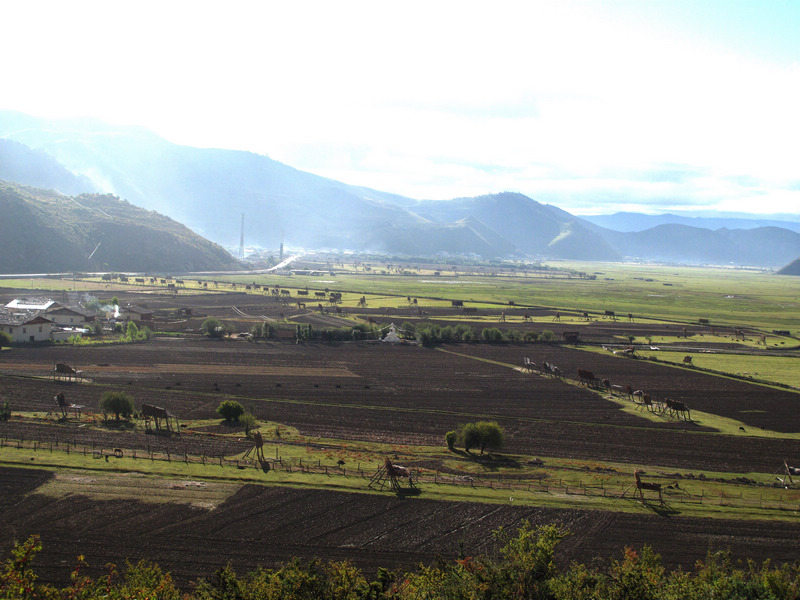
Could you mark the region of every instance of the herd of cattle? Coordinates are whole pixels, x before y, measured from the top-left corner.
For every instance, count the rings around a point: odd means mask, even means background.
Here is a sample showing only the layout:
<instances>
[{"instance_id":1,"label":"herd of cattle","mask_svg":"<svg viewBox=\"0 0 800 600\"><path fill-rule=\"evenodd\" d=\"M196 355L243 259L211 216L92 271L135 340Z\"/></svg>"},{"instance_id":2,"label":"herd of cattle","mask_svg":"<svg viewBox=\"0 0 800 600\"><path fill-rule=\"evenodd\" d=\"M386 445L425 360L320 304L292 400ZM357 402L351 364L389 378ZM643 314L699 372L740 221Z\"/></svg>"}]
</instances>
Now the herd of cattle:
<instances>
[{"instance_id":1,"label":"herd of cattle","mask_svg":"<svg viewBox=\"0 0 800 600\"><path fill-rule=\"evenodd\" d=\"M641 390L634 390L631 385L623 386L611 384L610 379L596 377L592 371L578 368L576 381L579 385L604 390L615 396L625 397L633 402L639 407L654 413L663 415L673 418L691 421L691 415L690 410L684 402L673 400L669 398L658 400L653 399L649 394ZM537 372L559 378L565 377L562 372L557 366L545 361L541 365L541 369L528 357L524 357L523 364L523 369L528 372Z\"/></svg>"}]
</instances>

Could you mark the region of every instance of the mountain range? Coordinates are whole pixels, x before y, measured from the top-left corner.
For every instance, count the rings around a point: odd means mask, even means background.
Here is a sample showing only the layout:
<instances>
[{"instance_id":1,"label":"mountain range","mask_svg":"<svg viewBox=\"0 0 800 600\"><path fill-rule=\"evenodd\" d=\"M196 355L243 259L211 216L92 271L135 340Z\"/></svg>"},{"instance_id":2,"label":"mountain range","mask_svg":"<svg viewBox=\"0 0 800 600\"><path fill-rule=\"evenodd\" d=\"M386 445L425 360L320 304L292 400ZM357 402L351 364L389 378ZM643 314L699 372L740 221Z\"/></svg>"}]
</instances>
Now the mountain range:
<instances>
[{"instance_id":1,"label":"mountain range","mask_svg":"<svg viewBox=\"0 0 800 600\"><path fill-rule=\"evenodd\" d=\"M196 148L174 144L142 128L112 126L93 119L51 120L0 110L0 179L57 190L65 194L112 193L137 206L164 214L216 243L232 248L238 246L243 214L246 245L276 249L283 239L288 247L382 252L399 255L467 255L491 258L500 257L552 258L611 261L629 259L696 264L731 264L780 268L800 256L800 222L712 221L665 215L661 218L627 214L582 218L515 192L441 201L419 200L348 184L304 172L261 155L242 151Z\"/></svg>"}]
</instances>

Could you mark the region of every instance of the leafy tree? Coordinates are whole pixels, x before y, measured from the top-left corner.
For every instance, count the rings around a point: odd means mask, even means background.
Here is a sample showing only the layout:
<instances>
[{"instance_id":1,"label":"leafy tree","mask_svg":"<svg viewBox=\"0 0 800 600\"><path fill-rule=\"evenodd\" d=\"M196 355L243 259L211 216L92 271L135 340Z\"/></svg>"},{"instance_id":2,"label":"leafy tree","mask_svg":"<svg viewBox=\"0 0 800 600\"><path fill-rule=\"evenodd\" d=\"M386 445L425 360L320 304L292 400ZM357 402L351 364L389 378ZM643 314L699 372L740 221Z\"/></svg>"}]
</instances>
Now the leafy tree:
<instances>
[{"instance_id":1,"label":"leafy tree","mask_svg":"<svg viewBox=\"0 0 800 600\"><path fill-rule=\"evenodd\" d=\"M244 427L245 435L249 436L251 432L257 425L257 419L250 413L246 412L239 417L238 422Z\"/></svg>"},{"instance_id":2,"label":"leafy tree","mask_svg":"<svg viewBox=\"0 0 800 600\"><path fill-rule=\"evenodd\" d=\"M504 340L502 332L498 328L492 327L494 328L484 328L481 333L481 336L483 340L489 343L499 343Z\"/></svg>"},{"instance_id":3,"label":"leafy tree","mask_svg":"<svg viewBox=\"0 0 800 600\"><path fill-rule=\"evenodd\" d=\"M224 324L214 317L209 317L202 322L201 329L202 333L213 338L220 338L225 336L227 332L227 329Z\"/></svg>"},{"instance_id":4,"label":"leafy tree","mask_svg":"<svg viewBox=\"0 0 800 600\"><path fill-rule=\"evenodd\" d=\"M556 338L556 337L553 331L546 329L540 333L538 338L540 342L548 343L552 343Z\"/></svg>"},{"instance_id":5,"label":"leafy tree","mask_svg":"<svg viewBox=\"0 0 800 600\"><path fill-rule=\"evenodd\" d=\"M4 331L0 331L0 347L7 346L11 346L13 343L13 338L9 333Z\"/></svg>"},{"instance_id":6,"label":"leafy tree","mask_svg":"<svg viewBox=\"0 0 800 600\"><path fill-rule=\"evenodd\" d=\"M0 421L8 421L11 416L11 411L10 406L8 402L4 402L0 410Z\"/></svg>"},{"instance_id":7,"label":"leafy tree","mask_svg":"<svg viewBox=\"0 0 800 600\"><path fill-rule=\"evenodd\" d=\"M458 441L460 445L464 447L465 451L469 452L472 448L479 447L481 442L480 433L474 423L468 423L461 426L458 432Z\"/></svg>"},{"instance_id":8,"label":"leafy tree","mask_svg":"<svg viewBox=\"0 0 800 600\"><path fill-rule=\"evenodd\" d=\"M498 450L503 447L505 441L504 432L497 422L480 421L475 424L480 436L480 450L482 455L486 448L493 450Z\"/></svg>"},{"instance_id":9,"label":"leafy tree","mask_svg":"<svg viewBox=\"0 0 800 600\"><path fill-rule=\"evenodd\" d=\"M135 409L133 400L129 395L123 392L108 391L104 393L100 402L100 408L105 415L114 414L117 421L121 418L128 419L134 413Z\"/></svg>"},{"instance_id":10,"label":"leafy tree","mask_svg":"<svg viewBox=\"0 0 800 600\"><path fill-rule=\"evenodd\" d=\"M239 402L231 400L226 400L221 403L217 409L217 413L226 421L239 421L239 418L245 413L245 409Z\"/></svg>"},{"instance_id":11,"label":"leafy tree","mask_svg":"<svg viewBox=\"0 0 800 600\"><path fill-rule=\"evenodd\" d=\"M457 431L453 430L446 433L445 438L446 443L449 450L454 450L456 444L458 440L458 435Z\"/></svg>"}]
</instances>

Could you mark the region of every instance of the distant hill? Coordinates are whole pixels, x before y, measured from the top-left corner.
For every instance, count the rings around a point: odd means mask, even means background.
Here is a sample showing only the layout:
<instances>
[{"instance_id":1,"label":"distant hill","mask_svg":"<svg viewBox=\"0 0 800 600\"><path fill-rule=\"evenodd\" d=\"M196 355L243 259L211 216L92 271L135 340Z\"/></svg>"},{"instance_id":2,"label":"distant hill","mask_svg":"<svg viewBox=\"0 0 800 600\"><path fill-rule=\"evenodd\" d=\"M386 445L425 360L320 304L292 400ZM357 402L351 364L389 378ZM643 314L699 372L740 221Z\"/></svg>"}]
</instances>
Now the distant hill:
<instances>
[{"instance_id":1,"label":"distant hill","mask_svg":"<svg viewBox=\"0 0 800 600\"><path fill-rule=\"evenodd\" d=\"M25 187L0 181L0 237L3 243L3 251L0 255L0 273L37 273L83 271L123 271L178 272L240 269L240 265L227 251L192 232L188 228L162 215L136 207L111 195L83 194L75 197L62 195L57 192Z\"/></svg>"},{"instance_id":2,"label":"distant hill","mask_svg":"<svg viewBox=\"0 0 800 600\"><path fill-rule=\"evenodd\" d=\"M795 221L757 218L690 217L668 213L657 215L648 215L640 213L619 212L609 215L602 215L584 216L583 219L604 228L622 232L634 232L647 230L659 225L676 224L705 229L715 230L720 229L753 229L763 227L779 227L800 233L800 220Z\"/></svg>"},{"instance_id":3,"label":"distant hill","mask_svg":"<svg viewBox=\"0 0 800 600\"><path fill-rule=\"evenodd\" d=\"M288 247L382 252L403 255L465 255L493 258L522 257L610 261L630 259L696 264L728 264L776 268L800 256L800 235L791 222L694 219L672 215L657 217L624 213L607 217L582 218L514 192L442 201L423 201L351 185L310 174L253 153L181 146L171 143L140 127L114 127L93 119L62 120L42 119L10 111L0 111L0 171L26 185L48 185L60 190L112 192L135 205L167 215L214 242L231 247L239 246L241 216L245 216L245 244L275 249L283 239Z\"/></svg>"},{"instance_id":4,"label":"distant hill","mask_svg":"<svg viewBox=\"0 0 800 600\"><path fill-rule=\"evenodd\" d=\"M782 268L775 273L781 275L800 276L800 258L793 261Z\"/></svg>"},{"instance_id":5,"label":"distant hill","mask_svg":"<svg viewBox=\"0 0 800 600\"><path fill-rule=\"evenodd\" d=\"M584 225L580 219L554 207L542 204L522 194L508 192L471 198L461 198L449 201L422 201L409 208L418 214L437 222L450 222L467 218L475 219L504 237L521 253L559 258L600 260L619 260L622 256L605 241Z\"/></svg>"},{"instance_id":6,"label":"distant hill","mask_svg":"<svg viewBox=\"0 0 800 600\"><path fill-rule=\"evenodd\" d=\"M0 180L20 182L30 186L45 189L54 189L66 194L72 195L90 192L100 192L99 188L92 183L90 179L76 175L67 169L53 158L41 150L34 150L23 144L6 139L0 139Z\"/></svg>"}]
</instances>

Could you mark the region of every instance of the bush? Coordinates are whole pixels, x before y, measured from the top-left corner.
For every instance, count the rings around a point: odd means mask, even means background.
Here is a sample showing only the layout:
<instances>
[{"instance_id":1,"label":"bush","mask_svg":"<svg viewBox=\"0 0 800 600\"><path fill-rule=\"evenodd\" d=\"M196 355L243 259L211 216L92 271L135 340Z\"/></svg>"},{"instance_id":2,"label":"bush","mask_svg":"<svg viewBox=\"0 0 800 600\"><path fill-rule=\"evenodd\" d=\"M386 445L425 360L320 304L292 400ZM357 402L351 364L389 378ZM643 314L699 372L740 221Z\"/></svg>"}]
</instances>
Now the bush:
<instances>
[{"instance_id":1,"label":"bush","mask_svg":"<svg viewBox=\"0 0 800 600\"><path fill-rule=\"evenodd\" d=\"M201 329L202 333L213 338L223 338L227 333L227 327L217 319L213 317L209 317L202 322Z\"/></svg>"},{"instance_id":2,"label":"bush","mask_svg":"<svg viewBox=\"0 0 800 600\"><path fill-rule=\"evenodd\" d=\"M490 343L499 343L504 341L504 337L501 331L497 328L484 328L481 333L481 336L484 341Z\"/></svg>"},{"instance_id":3,"label":"bush","mask_svg":"<svg viewBox=\"0 0 800 600\"><path fill-rule=\"evenodd\" d=\"M453 450L456 445L460 445L468 452L473 448L479 448L482 455L485 449L496 450L502 448L505 441L504 432L497 422L480 421L476 423L467 423L462 425L455 431L448 432L444 438L450 450Z\"/></svg>"},{"instance_id":4,"label":"bush","mask_svg":"<svg viewBox=\"0 0 800 600\"><path fill-rule=\"evenodd\" d=\"M556 337L553 331L545 329L539 335L539 341L546 343L550 343L554 341Z\"/></svg>"},{"instance_id":5,"label":"bush","mask_svg":"<svg viewBox=\"0 0 800 600\"><path fill-rule=\"evenodd\" d=\"M10 346L13 344L13 340L12 336L8 333L4 331L0 331L0 347L6 346Z\"/></svg>"},{"instance_id":6,"label":"bush","mask_svg":"<svg viewBox=\"0 0 800 600\"><path fill-rule=\"evenodd\" d=\"M249 436L252 430L256 427L258 422L254 415L246 412L238 418L238 422L244 427L245 435Z\"/></svg>"},{"instance_id":7,"label":"bush","mask_svg":"<svg viewBox=\"0 0 800 600\"><path fill-rule=\"evenodd\" d=\"M226 421L239 421L239 418L245 413L245 409L239 402L231 400L225 400L218 406L217 413Z\"/></svg>"},{"instance_id":8,"label":"bush","mask_svg":"<svg viewBox=\"0 0 800 600\"><path fill-rule=\"evenodd\" d=\"M482 421L476 423L476 427L480 435L480 443L481 455L485 449L498 450L503 447L505 440L503 431L497 422L490 422Z\"/></svg>"},{"instance_id":9,"label":"bush","mask_svg":"<svg viewBox=\"0 0 800 600\"><path fill-rule=\"evenodd\" d=\"M461 426L458 432L458 443L463 446L466 452L469 452L471 449L479 446L481 441L480 438L480 433L474 423L468 423Z\"/></svg>"},{"instance_id":10,"label":"bush","mask_svg":"<svg viewBox=\"0 0 800 600\"><path fill-rule=\"evenodd\" d=\"M10 406L8 402L4 402L0 410L0 421L8 421L11 415L11 411Z\"/></svg>"},{"instance_id":11,"label":"bush","mask_svg":"<svg viewBox=\"0 0 800 600\"><path fill-rule=\"evenodd\" d=\"M124 392L116 392L108 391L104 393L100 402L100 408L106 417L110 414L114 414L117 421L119 421L121 417L128 420L135 410L133 399L129 395Z\"/></svg>"}]
</instances>

